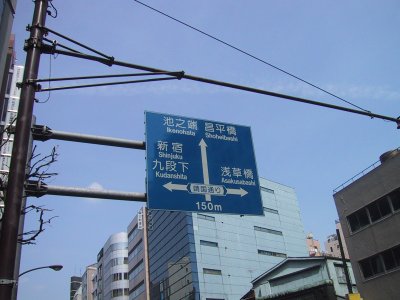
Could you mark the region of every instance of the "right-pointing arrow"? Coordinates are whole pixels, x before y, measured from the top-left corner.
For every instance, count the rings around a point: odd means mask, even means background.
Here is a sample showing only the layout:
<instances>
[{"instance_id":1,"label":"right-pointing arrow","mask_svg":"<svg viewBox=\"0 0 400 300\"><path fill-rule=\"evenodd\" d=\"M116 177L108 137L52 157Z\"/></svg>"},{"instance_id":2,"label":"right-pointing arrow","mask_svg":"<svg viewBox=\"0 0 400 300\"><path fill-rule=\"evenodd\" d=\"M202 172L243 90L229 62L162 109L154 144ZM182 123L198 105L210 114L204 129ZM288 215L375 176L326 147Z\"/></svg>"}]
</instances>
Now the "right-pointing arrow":
<instances>
[{"instance_id":1,"label":"right-pointing arrow","mask_svg":"<svg viewBox=\"0 0 400 300\"><path fill-rule=\"evenodd\" d=\"M239 189L231 189L227 188L227 194L240 195L242 197L248 194L249 193L245 190L241 188Z\"/></svg>"}]
</instances>

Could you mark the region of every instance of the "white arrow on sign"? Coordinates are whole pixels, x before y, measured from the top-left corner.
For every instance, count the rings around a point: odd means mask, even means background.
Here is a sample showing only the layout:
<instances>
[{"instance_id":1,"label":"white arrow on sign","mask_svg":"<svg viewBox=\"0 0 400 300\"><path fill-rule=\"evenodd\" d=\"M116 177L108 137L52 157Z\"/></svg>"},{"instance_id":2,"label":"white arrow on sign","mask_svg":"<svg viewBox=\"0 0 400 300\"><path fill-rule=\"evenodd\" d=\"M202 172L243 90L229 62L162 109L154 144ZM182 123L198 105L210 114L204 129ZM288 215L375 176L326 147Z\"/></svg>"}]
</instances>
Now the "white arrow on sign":
<instances>
[{"instance_id":1,"label":"white arrow on sign","mask_svg":"<svg viewBox=\"0 0 400 300\"><path fill-rule=\"evenodd\" d=\"M179 184L174 184L171 182L169 182L163 185L163 187L164 187L170 191L172 192L174 190L180 190L187 191L187 185Z\"/></svg>"},{"instance_id":2,"label":"white arrow on sign","mask_svg":"<svg viewBox=\"0 0 400 300\"><path fill-rule=\"evenodd\" d=\"M202 138L199 144L201 151L201 158L202 162L203 176L204 184L209 184L208 162L207 159L207 145L203 139ZM211 201L211 196L206 194L205 196L205 200L207 201Z\"/></svg>"},{"instance_id":3,"label":"white arrow on sign","mask_svg":"<svg viewBox=\"0 0 400 300\"><path fill-rule=\"evenodd\" d=\"M240 196L242 197L248 194L249 193L245 190L241 188L239 189L231 189L227 188L227 194L241 195Z\"/></svg>"}]
</instances>

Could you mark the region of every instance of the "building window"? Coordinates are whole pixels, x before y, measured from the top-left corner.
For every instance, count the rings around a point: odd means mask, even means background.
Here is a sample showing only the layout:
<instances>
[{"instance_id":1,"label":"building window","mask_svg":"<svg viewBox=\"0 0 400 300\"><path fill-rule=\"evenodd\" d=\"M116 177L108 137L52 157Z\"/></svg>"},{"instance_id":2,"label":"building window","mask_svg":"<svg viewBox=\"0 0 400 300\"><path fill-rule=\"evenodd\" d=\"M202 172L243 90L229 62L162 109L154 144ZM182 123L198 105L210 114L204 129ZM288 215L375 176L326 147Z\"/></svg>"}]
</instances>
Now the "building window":
<instances>
[{"instance_id":1,"label":"building window","mask_svg":"<svg viewBox=\"0 0 400 300\"><path fill-rule=\"evenodd\" d=\"M273 209L265 207L263 207L264 211L267 212L275 214L279 214L278 211L278 210Z\"/></svg>"},{"instance_id":2,"label":"building window","mask_svg":"<svg viewBox=\"0 0 400 300\"><path fill-rule=\"evenodd\" d=\"M198 218L198 219L202 219L210 221L215 221L215 217L202 214L197 214Z\"/></svg>"},{"instance_id":3,"label":"building window","mask_svg":"<svg viewBox=\"0 0 400 300\"><path fill-rule=\"evenodd\" d=\"M139 232L138 225L136 224L133 229L129 232L128 237L128 242L130 242L137 236Z\"/></svg>"},{"instance_id":4,"label":"building window","mask_svg":"<svg viewBox=\"0 0 400 300\"><path fill-rule=\"evenodd\" d=\"M389 199L385 197L383 197L375 201L367 206L367 209L369 213L371 220L371 222L375 222L380 219L390 214L391 212L389 201Z\"/></svg>"},{"instance_id":5,"label":"building window","mask_svg":"<svg viewBox=\"0 0 400 300\"><path fill-rule=\"evenodd\" d=\"M203 272L204 274L217 275L222 275L222 274L221 270L215 269L213 269L203 268Z\"/></svg>"},{"instance_id":6,"label":"building window","mask_svg":"<svg viewBox=\"0 0 400 300\"><path fill-rule=\"evenodd\" d=\"M143 246L142 239L140 239L136 244L129 252L128 254L131 259L137 255L143 248Z\"/></svg>"},{"instance_id":7,"label":"building window","mask_svg":"<svg viewBox=\"0 0 400 300\"><path fill-rule=\"evenodd\" d=\"M218 247L218 243L216 242L207 241L203 240L200 240L200 245L214 247Z\"/></svg>"},{"instance_id":8,"label":"building window","mask_svg":"<svg viewBox=\"0 0 400 300\"><path fill-rule=\"evenodd\" d=\"M267 228L256 226L254 226L254 230L257 231L259 231L273 234L278 235L282 235L284 234L280 231L275 230Z\"/></svg>"},{"instance_id":9,"label":"building window","mask_svg":"<svg viewBox=\"0 0 400 300\"><path fill-rule=\"evenodd\" d=\"M122 275L123 277L122 273L115 273L114 275L113 273L113 277L112 281L115 281L122 280Z\"/></svg>"},{"instance_id":10,"label":"building window","mask_svg":"<svg viewBox=\"0 0 400 300\"><path fill-rule=\"evenodd\" d=\"M334 265L336 274L339 283L345 283L347 282L346 279L344 267L343 265L335 264Z\"/></svg>"},{"instance_id":11,"label":"building window","mask_svg":"<svg viewBox=\"0 0 400 300\"><path fill-rule=\"evenodd\" d=\"M111 267L113 267L118 265L127 264L127 257L120 257L116 258L113 258L111 261ZM110 263L106 264L109 265L109 264Z\"/></svg>"},{"instance_id":12,"label":"building window","mask_svg":"<svg viewBox=\"0 0 400 300\"><path fill-rule=\"evenodd\" d=\"M258 254L270 256L272 256L285 258L288 256L284 253L282 253L270 251L258 249Z\"/></svg>"},{"instance_id":13,"label":"building window","mask_svg":"<svg viewBox=\"0 0 400 300\"><path fill-rule=\"evenodd\" d=\"M112 298L123 296L123 289L113 289L112 292Z\"/></svg>"},{"instance_id":14,"label":"building window","mask_svg":"<svg viewBox=\"0 0 400 300\"><path fill-rule=\"evenodd\" d=\"M274 190L264 187L260 187L261 191L264 191L268 193L274 194Z\"/></svg>"},{"instance_id":15,"label":"building window","mask_svg":"<svg viewBox=\"0 0 400 300\"><path fill-rule=\"evenodd\" d=\"M400 188L397 189L393 191L388 195L391 200L392 206L394 211L400 210Z\"/></svg>"},{"instance_id":16,"label":"building window","mask_svg":"<svg viewBox=\"0 0 400 300\"><path fill-rule=\"evenodd\" d=\"M364 277L366 279L379 275L392 270L400 268L400 245L397 246L379 253L375 255L360 261L359 262L360 267Z\"/></svg>"},{"instance_id":17,"label":"building window","mask_svg":"<svg viewBox=\"0 0 400 300\"><path fill-rule=\"evenodd\" d=\"M367 279L376 275L378 275L384 272L383 264L381 260L379 255L375 255L375 256L370 257L359 262L364 278Z\"/></svg>"},{"instance_id":18,"label":"building window","mask_svg":"<svg viewBox=\"0 0 400 300\"><path fill-rule=\"evenodd\" d=\"M142 281L134 287L129 293L130 297L130 299L136 299L143 291L144 293L145 288L144 281Z\"/></svg>"},{"instance_id":19,"label":"building window","mask_svg":"<svg viewBox=\"0 0 400 300\"><path fill-rule=\"evenodd\" d=\"M135 265L129 273L129 280L131 280L135 278L144 268L144 266L143 259Z\"/></svg>"},{"instance_id":20,"label":"building window","mask_svg":"<svg viewBox=\"0 0 400 300\"><path fill-rule=\"evenodd\" d=\"M369 218L368 217L367 212L365 208L363 208L348 216L347 218L352 232L354 232L365 227L370 224Z\"/></svg>"},{"instance_id":21,"label":"building window","mask_svg":"<svg viewBox=\"0 0 400 300\"><path fill-rule=\"evenodd\" d=\"M397 189L382 197L348 216L347 218L351 231L354 232L359 230L397 211L400 210L400 188Z\"/></svg>"}]
</instances>

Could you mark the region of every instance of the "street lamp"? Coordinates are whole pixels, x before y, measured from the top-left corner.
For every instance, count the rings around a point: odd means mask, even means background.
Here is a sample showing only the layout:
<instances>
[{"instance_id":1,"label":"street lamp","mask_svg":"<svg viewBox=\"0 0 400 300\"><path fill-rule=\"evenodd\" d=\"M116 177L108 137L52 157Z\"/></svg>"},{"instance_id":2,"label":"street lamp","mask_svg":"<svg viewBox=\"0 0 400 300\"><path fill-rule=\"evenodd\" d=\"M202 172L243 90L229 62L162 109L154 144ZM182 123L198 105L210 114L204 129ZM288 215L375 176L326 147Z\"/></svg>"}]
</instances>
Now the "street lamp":
<instances>
[{"instance_id":1,"label":"street lamp","mask_svg":"<svg viewBox=\"0 0 400 300\"><path fill-rule=\"evenodd\" d=\"M37 270L42 269L49 268L55 271L59 271L64 267L61 265L50 265L48 266L44 266L31 269L24 272L20 274L19 274L18 278L27 273Z\"/></svg>"},{"instance_id":2,"label":"street lamp","mask_svg":"<svg viewBox=\"0 0 400 300\"><path fill-rule=\"evenodd\" d=\"M25 274L36 270L49 268L55 271L59 271L64 267L61 265L50 265L48 266L44 266L31 269L28 270L18 275L18 278ZM13 280L12 283L14 284L12 292L12 298L10 299L16 300L17 298L17 294L18 282L17 280Z\"/></svg>"}]
</instances>

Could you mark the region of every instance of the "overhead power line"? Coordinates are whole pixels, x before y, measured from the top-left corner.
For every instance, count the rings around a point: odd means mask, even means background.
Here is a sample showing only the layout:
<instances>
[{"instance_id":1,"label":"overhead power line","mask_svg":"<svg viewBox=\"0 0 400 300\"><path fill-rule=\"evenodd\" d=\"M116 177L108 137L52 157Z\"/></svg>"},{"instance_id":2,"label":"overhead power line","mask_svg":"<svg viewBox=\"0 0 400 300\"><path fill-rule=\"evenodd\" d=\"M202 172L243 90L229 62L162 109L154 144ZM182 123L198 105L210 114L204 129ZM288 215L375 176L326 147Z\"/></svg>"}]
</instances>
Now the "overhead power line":
<instances>
[{"instance_id":1,"label":"overhead power line","mask_svg":"<svg viewBox=\"0 0 400 300\"><path fill-rule=\"evenodd\" d=\"M166 17L183 25L204 35L216 41L237 51L260 62L273 68L285 74L302 82L323 92L329 95L350 105L366 112L370 112L370 111L348 101L343 98L332 93L312 83L293 74L258 57L229 43L224 41L217 37L212 35L189 24L167 14L149 5L137 0L133 0L136 2Z\"/></svg>"},{"instance_id":2,"label":"overhead power line","mask_svg":"<svg viewBox=\"0 0 400 300\"><path fill-rule=\"evenodd\" d=\"M183 73L182 74L181 78L225 87L249 92L259 94L266 95L283 99L320 106L324 107L348 112L380 119L395 122L400 129L400 123L399 118L395 118L377 114L363 110L358 110L346 107L339 106L327 103L292 96L273 92L240 85L191 75ZM113 57L112 60L103 57L90 55L77 52L69 51L59 50L54 47L48 47L45 45L41 48L43 54L59 54L77 58L80 58L88 60L95 61L111 66L115 65L150 72L157 72L155 73L163 72L174 73L163 70L116 60Z\"/></svg>"}]
</instances>

